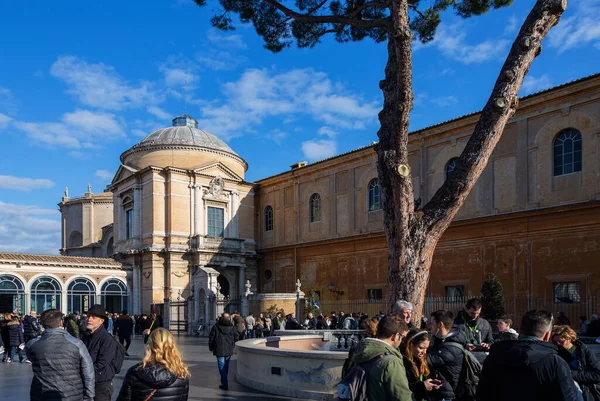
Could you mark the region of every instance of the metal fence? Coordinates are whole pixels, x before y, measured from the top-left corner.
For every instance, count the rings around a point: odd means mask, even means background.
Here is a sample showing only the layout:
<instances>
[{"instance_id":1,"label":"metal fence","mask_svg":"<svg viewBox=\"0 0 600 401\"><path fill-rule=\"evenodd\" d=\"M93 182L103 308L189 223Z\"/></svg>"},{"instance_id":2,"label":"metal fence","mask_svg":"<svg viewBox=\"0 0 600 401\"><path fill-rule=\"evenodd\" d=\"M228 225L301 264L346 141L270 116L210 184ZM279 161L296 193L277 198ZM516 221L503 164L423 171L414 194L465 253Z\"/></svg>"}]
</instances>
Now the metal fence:
<instances>
[{"instance_id":1,"label":"metal fence","mask_svg":"<svg viewBox=\"0 0 600 401\"><path fill-rule=\"evenodd\" d=\"M511 317L514 323L518 327L521 317L530 309L543 309L553 313L555 317L561 312L565 314L575 328L580 326L579 317L584 316L589 317L592 313L600 314L600 296L581 297L580 302L562 302L554 298L521 295L517 296L504 296L504 312ZM322 313L327 315L332 311L343 311L347 314L353 312L366 314L371 317L375 316L381 311L387 313L390 309L387 300L340 300L336 301L322 301L317 303ZM455 315L464 308L467 298L427 297L424 302L423 315L428 316L434 311L443 309L451 311Z\"/></svg>"}]
</instances>

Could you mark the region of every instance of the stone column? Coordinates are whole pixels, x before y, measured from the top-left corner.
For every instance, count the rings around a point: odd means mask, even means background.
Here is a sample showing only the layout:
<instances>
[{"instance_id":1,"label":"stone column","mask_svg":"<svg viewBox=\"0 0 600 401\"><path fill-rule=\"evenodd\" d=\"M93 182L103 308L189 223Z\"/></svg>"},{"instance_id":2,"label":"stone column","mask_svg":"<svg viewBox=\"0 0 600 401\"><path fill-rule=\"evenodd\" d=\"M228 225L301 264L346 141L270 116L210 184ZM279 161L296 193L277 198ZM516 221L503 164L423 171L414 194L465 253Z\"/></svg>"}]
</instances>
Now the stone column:
<instances>
[{"instance_id":1,"label":"stone column","mask_svg":"<svg viewBox=\"0 0 600 401\"><path fill-rule=\"evenodd\" d=\"M60 296L61 308L60 308L63 314L67 314L68 303L67 302L67 292L66 288L63 288L63 291L61 291ZM43 312L41 311L37 312L39 313ZM69 311L72 312L74 311Z\"/></svg>"},{"instance_id":2,"label":"stone column","mask_svg":"<svg viewBox=\"0 0 600 401\"><path fill-rule=\"evenodd\" d=\"M231 236L234 238L238 238L239 236L239 218L238 214L239 210L239 193L238 191L234 191L232 195L232 225L233 231Z\"/></svg>"},{"instance_id":3,"label":"stone column","mask_svg":"<svg viewBox=\"0 0 600 401\"><path fill-rule=\"evenodd\" d=\"M239 280L238 291L238 295L241 299L242 294L244 294L245 290L245 285L246 281L245 274L245 266L240 266L239 271Z\"/></svg>"},{"instance_id":4,"label":"stone column","mask_svg":"<svg viewBox=\"0 0 600 401\"><path fill-rule=\"evenodd\" d=\"M204 233L203 219L202 218L204 213L203 202L201 191L201 186L197 184L194 187L194 235L203 235Z\"/></svg>"},{"instance_id":5,"label":"stone column","mask_svg":"<svg viewBox=\"0 0 600 401\"><path fill-rule=\"evenodd\" d=\"M116 215L117 219L116 223L117 225L117 229L115 233L117 238L114 242L115 243L119 241L123 241L126 238L124 228L125 227L124 220L124 216L122 204L122 199L120 195L115 197L116 203L112 206L116 208Z\"/></svg>"},{"instance_id":6,"label":"stone column","mask_svg":"<svg viewBox=\"0 0 600 401\"><path fill-rule=\"evenodd\" d=\"M133 238L142 238L142 185L135 185L134 188L134 201L133 199L134 205L134 229Z\"/></svg>"},{"instance_id":7,"label":"stone column","mask_svg":"<svg viewBox=\"0 0 600 401\"><path fill-rule=\"evenodd\" d=\"M133 265L133 281L132 302L132 313L137 315L141 314L140 306L141 290L141 267L138 265Z\"/></svg>"},{"instance_id":8,"label":"stone column","mask_svg":"<svg viewBox=\"0 0 600 401\"><path fill-rule=\"evenodd\" d=\"M23 312L28 315L31 310L31 296L30 292L25 292L24 295L24 303L23 308L24 308ZM42 311L38 312L41 313L41 312Z\"/></svg>"}]
</instances>

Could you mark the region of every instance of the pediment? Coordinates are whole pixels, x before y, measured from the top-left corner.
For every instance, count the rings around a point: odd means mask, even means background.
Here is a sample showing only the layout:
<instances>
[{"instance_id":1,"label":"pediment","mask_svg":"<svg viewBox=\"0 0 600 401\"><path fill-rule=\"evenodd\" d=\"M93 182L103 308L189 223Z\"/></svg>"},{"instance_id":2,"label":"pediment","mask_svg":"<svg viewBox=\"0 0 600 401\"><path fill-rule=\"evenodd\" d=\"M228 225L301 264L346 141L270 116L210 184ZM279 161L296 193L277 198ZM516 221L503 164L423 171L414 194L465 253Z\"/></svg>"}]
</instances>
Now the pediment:
<instances>
[{"instance_id":1,"label":"pediment","mask_svg":"<svg viewBox=\"0 0 600 401\"><path fill-rule=\"evenodd\" d=\"M194 170L197 174L213 177L221 177L227 180L237 181L241 181L244 179L238 175L222 163L218 162L215 162L202 166Z\"/></svg>"},{"instance_id":2,"label":"pediment","mask_svg":"<svg viewBox=\"0 0 600 401\"><path fill-rule=\"evenodd\" d=\"M120 181L133 175L133 172L121 165L118 169L112 181L111 180L111 184L114 184Z\"/></svg>"}]
</instances>

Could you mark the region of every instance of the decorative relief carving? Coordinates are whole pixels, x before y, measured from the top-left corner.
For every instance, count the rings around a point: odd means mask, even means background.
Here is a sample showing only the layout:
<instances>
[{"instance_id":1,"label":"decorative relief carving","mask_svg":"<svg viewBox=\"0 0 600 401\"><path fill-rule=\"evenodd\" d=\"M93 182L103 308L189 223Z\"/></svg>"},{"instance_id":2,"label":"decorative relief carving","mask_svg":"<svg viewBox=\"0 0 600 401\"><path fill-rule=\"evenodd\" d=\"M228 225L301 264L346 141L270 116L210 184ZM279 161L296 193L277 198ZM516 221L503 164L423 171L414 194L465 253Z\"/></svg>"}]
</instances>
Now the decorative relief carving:
<instances>
[{"instance_id":1,"label":"decorative relief carving","mask_svg":"<svg viewBox=\"0 0 600 401\"><path fill-rule=\"evenodd\" d=\"M224 186L224 180L221 176L217 176L210 181L209 187L206 191L205 189L204 192L205 197L210 198L217 200L226 200L228 196L223 192Z\"/></svg>"},{"instance_id":2,"label":"decorative relief carving","mask_svg":"<svg viewBox=\"0 0 600 401\"><path fill-rule=\"evenodd\" d=\"M184 271L178 270L176 271L172 271L172 274L175 276L180 278L185 276L186 274L186 272Z\"/></svg>"},{"instance_id":3,"label":"decorative relief carving","mask_svg":"<svg viewBox=\"0 0 600 401\"><path fill-rule=\"evenodd\" d=\"M147 272L143 272L143 276L147 279L151 276L152 272L150 271L145 271Z\"/></svg>"}]
</instances>

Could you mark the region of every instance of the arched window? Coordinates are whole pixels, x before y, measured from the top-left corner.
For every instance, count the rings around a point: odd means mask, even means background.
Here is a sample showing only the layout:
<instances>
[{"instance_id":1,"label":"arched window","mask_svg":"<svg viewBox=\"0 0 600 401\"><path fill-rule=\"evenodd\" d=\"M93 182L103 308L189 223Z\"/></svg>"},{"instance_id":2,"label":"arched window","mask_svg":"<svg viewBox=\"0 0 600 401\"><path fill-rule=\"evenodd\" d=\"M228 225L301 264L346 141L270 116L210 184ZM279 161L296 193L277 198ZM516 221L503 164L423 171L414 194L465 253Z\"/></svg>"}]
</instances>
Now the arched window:
<instances>
[{"instance_id":1,"label":"arched window","mask_svg":"<svg viewBox=\"0 0 600 401\"><path fill-rule=\"evenodd\" d=\"M75 311L81 313L88 310L90 306L95 305L95 293L96 291L93 282L86 278L77 278L69 284L67 292L68 310L69 314Z\"/></svg>"},{"instance_id":2,"label":"arched window","mask_svg":"<svg viewBox=\"0 0 600 401\"><path fill-rule=\"evenodd\" d=\"M55 279L51 277L40 277L31 284L31 309L40 312L50 309L61 309L61 294L62 288L59 282Z\"/></svg>"},{"instance_id":3,"label":"arched window","mask_svg":"<svg viewBox=\"0 0 600 401\"><path fill-rule=\"evenodd\" d=\"M109 279L102 285L101 292L101 299L100 303L104 305L107 312L118 313L124 310L128 309L128 296L126 284L117 279Z\"/></svg>"},{"instance_id":4,"label":"arched window","mask_svg":"<svg viewBox=\"0 0 600 401\"><path fill-rule=\"evenodd\" d=\"M309 218L311 223L314 222L320 222L321 220L321 198L319 194L315 193L310 197L309 204Z\"/></svg>"},{"instance_id":5,"label":"arched window","mask_svg":"<svg viewBox=\"0 0 600 401\"><path fill-rule=\"evenodd\" d=\"M268 205L265 208L264 212L265 226L265 231L272 231L273 229L273 210L272 206Z\"/></svg>"},{"instance_id":6,"label":"arched window","mask_svg":"<svg viewBox=\"0 0 600 401\"><path fill-rule=\"evenodd\" d=\"M83 245L83 241L82 234L78 231L72 231L69 237L69 247L80 247Z\"/></svg>"},{"instance_id":7,"label":"arched window","mask_svg":"<svg viewBox=\"0 0 600 401\"><path fill-rule=\"evenodd\" d=\"M457 164L458 158L454 157L456 158L451 158L446 165L445 170L445 180L448 180L451 176L453 173L455 169Z\"/></svg>"},{"instance_id":8,"label":"arched window","mask_svg":"<svg viewBox=\"0 0 600 401\"><path fill-rule=\"evenodd\" d=\"M10 275L0 275L0 312L11 312L15 310L20 314L25 313L24 306L25 308L25 293L23 284L17 277Z\"/></svg>"},{"instance_id":9,"label":"arched window","mask_svg":"<svg viewBox=\"0 0 600 401\"><path fill-rule=\"evenodd\" d=\"M558 176L580 171L582 170L582 140L580 132L574 129L567 129L559 134L554 141L554 176Z\"/></svg>"},{"instance_id":10,"label":"arched window","mask_svg":"<svg viewBox=\"0 0 600 401\"><path fill-rule=\"evenodd\" d=\"M375 178L369 183L368 190L368 210L373 211L380 210L382 207L381 196L381 192L379 183L379 179Z\"/></svg>"}]
</instances>

